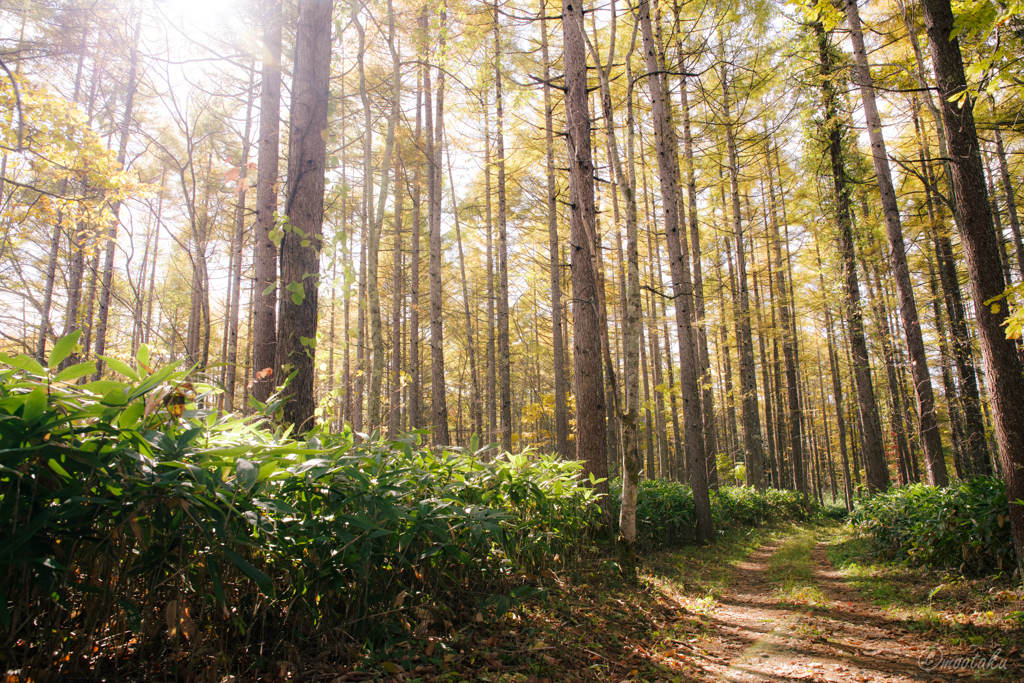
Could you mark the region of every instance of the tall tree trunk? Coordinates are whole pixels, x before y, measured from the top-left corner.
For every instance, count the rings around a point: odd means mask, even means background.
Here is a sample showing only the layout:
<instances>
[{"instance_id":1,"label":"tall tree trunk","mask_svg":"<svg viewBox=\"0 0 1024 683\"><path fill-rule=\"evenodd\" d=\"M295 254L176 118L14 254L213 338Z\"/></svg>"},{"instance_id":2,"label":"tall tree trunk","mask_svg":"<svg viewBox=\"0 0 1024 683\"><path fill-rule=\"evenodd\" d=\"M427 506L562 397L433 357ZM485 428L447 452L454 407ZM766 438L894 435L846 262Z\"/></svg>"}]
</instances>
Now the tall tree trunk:
<instances>
[{"instance_id":1,"label":"tall tree trunk","mask_svg":"<svg viewBox=\"0 0 1024 683\"><path fill-rule=\"evenodd\" d=\"M639 281L638 222L634 149L635 145L635 128L632 105L633 90L632 79L627 76L627 134L626 151L627 169L623 169L616 136L609 76L614 63L615 1L612 0L611 11L612 15L607 66L602 67L599 54L592 43L587 39L587 45L598 71L603 115L605 120L608 160L614 174L615 188L621 190L626 206L628 280L619 284L626 287L625 300L625 408L620 407L617 416L622 428L622 498L619 523L619 551L625 575L635 577L636 506L640 471L642 464L638 447L637 428L639 413L639 386L641 331L641 299ZM634 26L628 55L632 55L636 42L636 26ZM610 383L616 403L620 399L614 380ZM579 32L586 38L582 25Z\"/></svg>"},{"instance_id":2,"label":"tall tree trunk","mask_svg":"<svg viewBox=\"0 0 1024 683\"><path fill-rule=\"evenodd\" d=\"M591 130L587 91L587 67L582 25L583 12L578 0L563 0L561 18L564 42L566 139L570 192L570 233L574 339L574 370L576 405L576 458L584 462L583 479L594 477L598 482L595 487L604 513L603 524L610 526L610 507L608 500L605 398L600 325L600 302L597 288L594 183L594 171L591 152Z\"/></svg>"},{"instance_id":3,"label":"tall tree trunk","mask_svg":"<svg viewBox=\"0 0 1024 683\"><path fill-rule=\"evenodd\" d=\"M250 71L250 80L247 100L245 124L242 142L242 153L238 168L239 184L235 215L235 229L232 247L230 270L231 286L226 337L226 369L225 390L226 410L233 411L237 377L238 333L243 246L245 241L245 203L249 160L251 144L252 110L253 109L255 68Z\"/></svg>"},{"instance_id":4,"label":"tall tree trunk","mask_svg":"<svg viewBox=\"0 0 1024 683\"><path fill-rule=\"evenodd\" d=\"M814 28L818 45L823 96L824 118L827 123L828 147L835 194L839 249L844 264L846 284L846 307L861 420L865 465L870 492L885 491L890 483L885 459L881 427L873 388L867 347L864 333L851 220L850 198L842 146L842 131L839 125L835 90L832 80L832 60L828 38L820 22L814 22Z\"/></svg>"},{"instance_id":5,"label":"tall tree trunk","mask_svg":"<svg viewBox=\"0 0 1024 683\"><path fill-rule=\"evenodd\" d=\"M299 0L290 122L288 166L285 211L290 225L281 241L281 283L288 296L282 297L277 348L276 367L281 368L281 376L295 374L285 392L283 420L302 432L314 426L316 364L315 358L324 197L327 127L332 33L332 0Z\"/></svg>"},{"instance_id":6,"label":"tall tree trunk","mask_svg":"<svg viewBox=\"0 0 1024 683\"><path fill-rule=\"evenodd\" d=\"M558 256L559 239L557 222L557 204L558 192L555 180L553 131L553 110L550 81L550 59L548 51L547 16L547 0L541 0L540 8L541 22L541 42L543 69L543 91L545 115L545 146L548 230L551 291L553 368L554 381L556 451L562 458L570 458L566 401L565 361L564 356L561 323L562 312L560 278L560 264ZM627 102L627 107L631 106L631 102Z\"/></svg>"},{"instance_id":7,"label":"tall tree trunk","mask_svg":"<svg viewBox=\"0 0 1024 683\"><path fill-rule=\"evenodd\" d=\"M910 276L898 206L892 181L880 117L877 108L873 83L866 54L858 9L856 0L846 0L846 12L856 64L855 72L860 87L872 150L872 158L879 186L889 248L889 258L897 290L900 314L904 328L917 401L920 433L927 467L929 484L942 487L949 484L934 403L934 395L920 325L916 301Z\"/></svg>"},{"instance_id":8,"label":"tall tree trunk","mask_svg":"<svg viewBox=\"0 0 1024 683\"><path fill-rule=\"evenodd\" d=\"M840 450L844 472L844 498L848 512L853 510L853 487L850 475L850 461L847 448L846 423L844 415L844 407L842 385L839 369L839 365L833 331L833 321L830 307L826 297L824 306L826 338L829 354L829 363L833 389L833 397L836 413L837 428L840 446ZM824 299L825 291L825 284L821 260L820 251L816 245L820 287Z\"/></svg>"},{"instance_id":9,"label":"tall tree trunk","mask_svg":"<svg viewBox=\"0 0 1024 683\"><path fill-rule=\"evenodd\" d=\"M881 295L877 292L862 252L860 258L869 300L878 328L884 361L892 411L891 420L891 427L895 440L898 469L900 476L900 485L907 485L911 482L910 454L904 417L904 409L897 374L897 361L891 342L894 337L888 322L888 315L881 301Z\"/></svg>"},{"instance_id":10,"label":"tall tree trunk","mask_svg":"<svg viewBox=\"0 0 1024 683\"><path fill-rule=\"evenodd\" d=\"M772 477L772 463L776 461L775 442L772 417L773 409L771 398L770 367L767 357L765 339L765 327L762 314L762 301L758 285L757 270L753 275L754 294L758 333L758 344L762 375L762 383L764 388L765 408L765 426L767 447L765 449L765 472L773 479L773 483L777 482L777 477ZM767 481L763 484L767 487Z\"/></svg>"},{"instance_id":11,"label":"tall tree trunk","mask_svg":"<svg viewBox=\"0 0 1024 683\"><path fill-rule=\"evenodd\" d=\"M960 379L960 398L964 412L964 445L971 475L990 474L991 469L973 348L969 336L958 271L950 238L942 224L942 204L932 201L933 213L931 236L936 257L936 265L944 294L943 298L950 327L952 342L952 353ZM922 127L915 121L919 134L919 157L925 182L926 203L935 196L935 179L930 160L930 152Z\"/></svg>"},{"instance_id":12,"label":"tall tree trunk","mask_svg":"<svg viewBox=\"0 0 1024 683\"><path fill-rule=\"evenodd\" d=\"M380 171L380 183L376 212L372 208L373 195L372 146L370 109L362 61L362 27L356 19L354 23L361 35L359 64L360 74L360 91L363 102L366 125L364 172L364 187L370 231L367 248L368 260L367 287L371 343L373 352L368 401L368 428L375 431L384 425L381 411L382 387L386 353L383 339L379 289L379 253L388 188L391 160L395 144L395 134L400 112L401 88L401 61L396 42L395 20L393 6L389 0L388 7L388 34L387 39L392 59L392 99L384 150ZM396 178L396 194L400 192Z\"/></svg>"},{"instance_id":13,"label":"tall tree trunk","mask_svg":"<svg viewBox=\"0 0 1024 683\"><path fill-rule=\"evenodd\" d=\"M640 0L639 12L652 105L666 239L669 249L680 350L680 370L686 437L686 444L696 515L696 538L699 543L714 540L714 530L707 484L706 456L698 374L696 364L696 337L693 322L692 284L688 248L682 248L688 243L680 238L678 148L665 87L657 61L658 49L654 42L648 0Z\"/></svg>"},{"instance_id":14,"label":"tall tree trunk","mask_svg":"<svg viewBox=\"0 0 1024 683\"><path fill-rule=\"evenodd\" d=\"M405 189L399 181L398 171L396 167L395 194L393 263L392 298L392 368L388 433L393 438L400 430L401 408L401 398L402 336L401 332L403 292L402 253L402 229Z\"/></svg>"},{"instance_id":15,"label":"tall tree trunk","mask_svg":"<svg viewBox=\"0 0 1024 683\"><path fill-rule=\"evenodd\" d=\"M453 213L455 218L456 240L459 257L460 276L462 289L464 317L466 329L467 346L471 375L471 387L470 412L473 434L482 435L482 406L477 368L475 336L473 329L466 272L461 226L453 176L450 149L448 155L448 170L450 190L452 197Z\"/></svg>"},{"instance_id":16,"label":"tall tree trunk","mask_svg":"<svg viewBox=\"0 0 1024 683\"><path fill-rule=\"evenodd\" d=\"M1013 236L1018 267L1022 280L1024 280L1024 243L1022 237L1015 196L1013 188L1013 182L1010 175L1007 162L1007 157L999 124L994 122L993 129L1000 168L1000 175L1008 213L1011 231Z\"/></svg>"},{"instance_id":17,"label":"tall tree trunk","mask_svg":"<svg viewBox=\"0 0 1024 683\"><path fill-rule=\"evenodd\" d=\"M498 171L497 183L498 201L498 265L499 287L497 309L498 375L500 396L501 446L504 451L512 451L510 354L509 325L508 249L507 232L506 175L504 136L504 121L499 11L497 1L494 5L494 52L496 119L496 148Z\"/></svg>"},{"instance_id":18,"label":"tall tree trunk","mask_svg":"<svg viewBox=\"0 0 1024 683\"><path fill-rule=\"evenodd\" d=\"M736 314L737 340L740 363L740 381L742 397L746 484L758 488L764 488L764 448L760 423L755 362L752 338L746 260L739 192L739 162L730 109L729 89L726 68L723 60L721 75L725 134L728 152L732 205L733 229L736 241L736 256L738 295Z\"/></svg>"},{"instance_id":19,"label":"tall tree trunk","mask_svg":"<svg viewBox=\"0 0 1024 683\"><path fill-rule=\"evenodd\" d=\"M105 353L115 250L121 202L116 200L111 208L112 221L105 248L98 316L96 327L95 346L96 366L95 379L102 377L104 366L101 356ZM141 15L136 22L129 57L130 62L125 102L119 133L120 138L117 162L119 168L124 169L131 121L134 110L134 100L138 83L138 47L141 28Z\"/></svg>"},{"instance_id":20,"label":"tall tree trunk","mask_svg":"<svg viewBox=\"0 0 1024 683\"><path fill-rule=\"evenodd\" d=\"M424 159L417 157L414 169L412 197L412 248L410 270L409 359L409 370L410 378L408 410L410 427L415 430L422 426L420 354L420 258L422 217L421 217ZM422 53L423 63L417 77L416 120L415 129L416 149L424 150L422 130L424 81L429 79L429 67ZM420 14L421 45L426 43L426 8Z\"/></svg>"},{"instance_id":21,"label":"tall tree trunk","mask_svg":"<svg viewBox=\"0 0 1024 683\"><path fill-rule=\"evenodd\" d=\"M703 398L702 414L705 439L708 485L713 488L718 487L717 456L719 448L716 430L713 386L708 348L707 327L701 259L701 244L699 231L694 157L687 84L687 78L684 72L680 77L680 95L687 190L689 231L692 251L693 285L699 349L700 379ZM677 51L682 55L681 44Z\"/></svg>"},{"instance_id":22,"label":"tall tree trunk","mask_svg":"<svg viewBox=\"0 0 1024 683\"><path fill-rule=\"evenodd\" d=\"M274 388L285 379L275 375L277 332L277 310L278 262L277 246L272 235L277 227L277 187L279 170L280 111L282 24L283 19L281 0L264 0L263 11L264 42L260 107L260 136L257 177L257 220L254 239L255 245L254 263L256 300L253 315L253 375L252 397L266 403Z\"/></svg>"},{"instance_id":23,"label":"tall tree trunk","mask_svg":"<svg viewBox=\"0 0 1024 683\"><path fill-rule=\"evenodd\" d=\"M44 293L40 315L41 320L35 357L41 362L46 361L46 341L48 334L56 333L49 321L51 305L61 238L63 231L63 214L59 212L54 222L44 288ZM87 45L89 27L87 22L82 31L72 101L74 105L78 104ZM77 235L70 235L69 246L73 259L76 252ZM69 180L66 176L61 183L60 195L66 194ZM80 289L81 268L78 268L78 276ZM2 186L0 186L0 201L3 200ZM69 327L67 311L65 329ZM4 172L6 172L6 153L4 159ZM91 125L91 111L89 119Z\"/></svg>"},{"instance_id":24,"label":"tall tree trunk","mask_svg":"<svg viewBox=\"0 0 1024 683\"><path fill-rule=\"evenodd\" d=\"M449 434L445 379L444 354L441 266L441 190L442 178L440 165L443 122L444 98L444 71L438 67L436 106L437 118L435 126L430 114L430 83L429 76L425 84L427 109L426 134L428 141L428 191L430 211L430 296L432 384L431 389L432 419L434 444L438 446L450 445L451 441ZM442 12L442 35L446 29L446 13ZM444 41L442 37L441 46L443 54Z\"/></svg>"},{"instance_id":25,"label":"tall tree trunk","mask_svg":"<svg viewBox=\"0 0 1024 683\"><path fill-rule=\"evenodd\" d=\"M797 341L795 333L795 315L792 308L795 302L789 294L793 290L784 273L779 226L775 206L775 196L771 172L772 160L768 159L770 200L772 213L772 232L774 249L776 286L780 302L780 323L783 329L782 335L787 391L788 421L786 430L789 436L790 461L796 490L806 495L807 491L803 476L802 425L802 417L800 413L797 383ZM778 147L774 150L780 186L782 182ZM779 197L783 208L783 222L785 211L784 197ZM787 263L789 260L789 252L787 247ZM767 154L771 154L770 144Z\"/></svg>"},{"instance_id":26,"label":"tall tree trunk","mask_svg":"<svg viewBox=\"0 0 1024 683\"><path fill-rule=\"evenodd\" d=\"M988 301L1001 295L1005 286L998 264L999 256L985 190L985 184L973 114L973 103L967 88L958 39L953 37L954 19L949 0L922 0L925 20L940 99L941 112L947 135L955 194L960 214L960 231L969 273L996 435L1009 500L1016 501L1010 505L1010 520L1019 569L1024 570L1024 507L1018 503L1024 496L1024 392L1021 363L1014 341L1006 339L1003 326L1008 314L1006 306L988 305Z\"/></svg>"},{"instance_id":27,"label":"tall tree trunk","mask_svg":"<svg viewBox=\"0 0 1024 683\"><path fill-rule=\"evenodd\" d=\"M495 305L496 298L494 272L493 222L491 175L492 160L491 155L490 113L489 104L485 102L485 212L487 279L487 389L488 442L498 441L497 403L497 384L496 375L497 369L496 348Z\"/></svg>"}]
</instances>

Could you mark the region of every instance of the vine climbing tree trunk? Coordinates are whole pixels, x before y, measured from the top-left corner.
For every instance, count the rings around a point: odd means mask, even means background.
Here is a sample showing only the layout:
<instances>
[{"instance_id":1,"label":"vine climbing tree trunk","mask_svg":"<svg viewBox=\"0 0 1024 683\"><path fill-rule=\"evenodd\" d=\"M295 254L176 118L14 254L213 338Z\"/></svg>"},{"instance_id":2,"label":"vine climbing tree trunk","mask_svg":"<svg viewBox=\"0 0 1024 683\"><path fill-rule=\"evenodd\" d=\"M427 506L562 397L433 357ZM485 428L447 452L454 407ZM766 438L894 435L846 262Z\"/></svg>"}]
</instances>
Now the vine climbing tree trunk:
<instances>
[{"instance_id":1,"label":"vine climbing tree trunk","mask_svg":"<svg viewBox=\"0 0 1024 683\"><path fill-rule=\"evenodd\" d=\"M331 0L299 0L290 122L289 148L285 210L289 224L282 237L280 262L282 287L289 294L282 298L278 334L276 364L283 376L295 375L285 391L284 421L302 432L313 427L316 403L314 392L316 370L315 361L320 265L324 200L327 129L333 4Z\"/></svg>"}]
</instances>

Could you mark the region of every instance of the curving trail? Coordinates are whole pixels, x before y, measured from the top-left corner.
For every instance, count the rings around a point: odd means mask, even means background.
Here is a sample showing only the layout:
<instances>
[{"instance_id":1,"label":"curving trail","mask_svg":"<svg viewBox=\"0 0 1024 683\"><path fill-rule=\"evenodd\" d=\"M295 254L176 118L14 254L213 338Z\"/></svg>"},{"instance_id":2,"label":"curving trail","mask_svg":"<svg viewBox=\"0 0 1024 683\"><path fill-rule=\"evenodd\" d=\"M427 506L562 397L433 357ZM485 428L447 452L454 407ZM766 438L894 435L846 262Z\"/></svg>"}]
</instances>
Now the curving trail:
<instances>
[{"instance_id":1,"label":"curving trail","mask_svg":"<svg viewBox=\"0 0 1024 683\"><path fill-rule=\"evenodd\" d=\"M677 647L689 649L703 660L703 668L712 680L746 683L797 681L877 683L904 681L934 682L966 679L997 680L1018 680L1010 669L982 667L986 661L979 655L966 666L955 667L976 655L968 651L946 652L941 657L962 660L941 666L935 643L907 628L907 623L887 615L864 600L830 564L822 544L814 546L810 556L811 578L802 582L802 594L809 597L803 605L790 594L780 593L780 582L772 578L768 563L782 543L771 543L758 550L737 566L732 581L710 619L708 638L700 642L702 653L681 642Z\"/></svg>"}]
</instances>

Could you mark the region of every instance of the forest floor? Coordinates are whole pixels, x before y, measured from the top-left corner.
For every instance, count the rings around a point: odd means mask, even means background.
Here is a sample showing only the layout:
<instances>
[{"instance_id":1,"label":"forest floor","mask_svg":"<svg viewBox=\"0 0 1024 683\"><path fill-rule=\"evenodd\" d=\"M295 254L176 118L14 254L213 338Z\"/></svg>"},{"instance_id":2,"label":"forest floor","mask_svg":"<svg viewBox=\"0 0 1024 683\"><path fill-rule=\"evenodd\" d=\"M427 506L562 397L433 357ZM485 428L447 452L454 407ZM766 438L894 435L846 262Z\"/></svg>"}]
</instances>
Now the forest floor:
<instances>
[{"instance_id":1,"label":"forest floor","mask_svg":"<svg viewBox=\"0 0 1024 683\"><path fill-rule=\"evenodd\" d=\"M545 590L496 621L469 617L465 624L409 641L372 666L303 672L292 679L340 682L377 680L407 683L453 683L463 681L519 683L727 681L742 683L794 681L860 683L911 681L934 683L957 680L1024 681L1024 590L1007 578L967 580L952 575L870 562L866 541L853 535L848 526L803 525L735 533L711 547L656 554L643 560L638 585L621 582L610 560L563 575L550 574L539 581Z\"/></svg>"}]
</instances>

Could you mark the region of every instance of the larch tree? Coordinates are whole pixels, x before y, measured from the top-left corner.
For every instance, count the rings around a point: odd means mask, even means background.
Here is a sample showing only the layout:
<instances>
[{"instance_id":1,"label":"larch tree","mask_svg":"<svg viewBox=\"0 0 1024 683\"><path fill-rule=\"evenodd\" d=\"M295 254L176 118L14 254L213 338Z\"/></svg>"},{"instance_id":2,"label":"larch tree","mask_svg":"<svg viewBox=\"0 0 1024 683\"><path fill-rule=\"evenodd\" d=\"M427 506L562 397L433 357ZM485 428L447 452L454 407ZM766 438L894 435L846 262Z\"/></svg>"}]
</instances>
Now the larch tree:
<instances>
[{"instance_id":1,"label":"larch tree","mask_svg":"<svg viewBox=\"0 0 1024 683\"><path fill-rule=\"evenodd\" d=\"M316 402L314 391L316 371L315 361L320 275L320 254L322 246L329 87L331 62L332 0L299 0L290 122L288 166L284 210L287 220L282 226L280 273L283 293L278 328L276 364L281 376L291 378L285 391L284 420L301 431L313 427Z\"/></svg>"}]
</instances>

